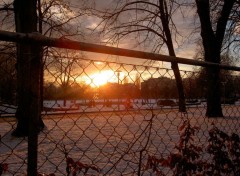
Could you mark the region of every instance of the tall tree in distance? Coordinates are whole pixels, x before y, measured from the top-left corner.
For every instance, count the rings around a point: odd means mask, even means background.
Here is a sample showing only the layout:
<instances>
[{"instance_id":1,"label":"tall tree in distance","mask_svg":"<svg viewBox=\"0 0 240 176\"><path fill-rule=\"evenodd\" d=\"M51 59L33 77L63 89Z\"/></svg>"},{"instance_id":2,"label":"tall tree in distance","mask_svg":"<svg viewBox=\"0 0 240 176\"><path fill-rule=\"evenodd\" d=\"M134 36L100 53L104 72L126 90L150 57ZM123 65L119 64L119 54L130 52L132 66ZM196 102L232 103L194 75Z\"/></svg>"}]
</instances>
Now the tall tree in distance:
<instances>
[{"instance_id":1,"label":"tall tree in distance","mask_svg":"<svg viewBox=\"0 0 240 176\"><path fill-rule=\"evenodd\" d=\"M85 2L81 1L79 4L80 8L77 8L68 1L56 0L37 0L38 4L37 8L38 14L38 30L42 35L52 37L56 37L65 38L70 37L70 38L74 36L75 40L79 35L83 40L83 29L80 21L81 17L85 15ZM59 57L62 56L57 54L62 51L59 49L47 47L44 47L43 54L41 72L41 78L40 82L41 86L41 91L40 91L42 103L43 101L43 91L44 77L44 73L49 73L50 67L55 67L60 73L56 75L65 75L65 78L70 76L72 65L75 64L70 62L77 62L77 59L71 58L67 59L63 57L63 58ZM64 80L59 84L64 87L69 87L69 79L64 79L60 76L56 79ZM55 65L51 64L52 58L53 55L57 55L59 59L55 59L58 64ZM69 50L65 50L66 55L74 55L75 51L73 52ZM59 66L60 61L64 65ZM64 104L66 103L66 99L64 99Z\"/></svg>"},{"instance_id":2,"label":"tall tree in distance","mask_svg":"<svg viewBox=\"0 0 240 176\"><path fill-rule=\"evenodd\" d=\"M205 61L211 62L219 64L221 63L221 53L222 47L227 25L228 25L228 21L234 5L234 3L237 3L237 0L219 0L215 1L207 0L195 0L198 14L200 20L201 26L201 35L203 44L204 52L204 57ZM210 68L209 66L206 70L207 78L207 107L206 116L211 117L222 117L223 115L221 105L220 80L219 75L220 71L218 67Z\"/></svg>"},{"instance_id":3,"label":"tall tree in distance","mask_svg":"<svg viewBox=\"0 0 240 176\"><path fill-rule=\"evenodd\" d=\"M174 40L177 41L177 36L179 37L176 25L173 20L173 16L180 7L174 0L161 0L155 1L151 0L147 1L129 0L124 1L120 0L112 11L110 8L103 12L96 11L96 15L103 19L102 23L98 26L101 28L102 26L102 33L108 36L108 41L114 44L119 43L120 40L125 38L130 35L135 36L134 40L138 46L147 46L151 47L151 51L157 53L161 52L166 50L170 56L176 57L176 54L174 48ZM177 62L172 62L171 64L174 74L178 91L179 101L179 112L186 112L185 99L182 80Z\"/></svg>"},{"instance_id":4,"label":"tall tree in distance","mask_svg":"<svg viewBox=\"0 0 240 176\"><path fill-rule=\"evenodd\" d=\"M136 87L140 90L141 88L141 77L139 73L138 72L135 76L135 78L134 83Z\"/></svg>"}]
</instances>

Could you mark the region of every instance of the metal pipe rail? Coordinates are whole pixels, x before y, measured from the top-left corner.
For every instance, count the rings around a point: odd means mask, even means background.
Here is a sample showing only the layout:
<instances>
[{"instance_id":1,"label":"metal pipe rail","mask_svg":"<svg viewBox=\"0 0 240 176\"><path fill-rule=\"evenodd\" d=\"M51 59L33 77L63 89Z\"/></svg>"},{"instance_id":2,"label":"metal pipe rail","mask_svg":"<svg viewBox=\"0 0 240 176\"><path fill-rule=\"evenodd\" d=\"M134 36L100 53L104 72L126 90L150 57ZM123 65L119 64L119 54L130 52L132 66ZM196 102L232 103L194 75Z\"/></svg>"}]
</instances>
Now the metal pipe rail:
<instances>
[{"instance_id":1,"label":"metal pipe rail","mask_svg":"<svg viewBox=\"0 0 240 176\"><path fill-rule=\"evenodd\" d=\"M155 61L174 62L176 63L189 65L207 67L218 67L221 69L236 71L240 71L240 67L226 65L209 62L201 61L179 57L176 57L159 54L153 53L134 50L119 48L114 47L95 44L75 41L64 38L52 38L44 36L37 32L25 34L26 33L19 33L11 32L0 30L0 40L5 41L13 42L17 42L21 43L22 42L31 44L36 43L43 46L62 48L68 49L72 49L98 53L115 55L120 56L130 57L143 59L147 59Z\"/></svg>"}]
</instances>

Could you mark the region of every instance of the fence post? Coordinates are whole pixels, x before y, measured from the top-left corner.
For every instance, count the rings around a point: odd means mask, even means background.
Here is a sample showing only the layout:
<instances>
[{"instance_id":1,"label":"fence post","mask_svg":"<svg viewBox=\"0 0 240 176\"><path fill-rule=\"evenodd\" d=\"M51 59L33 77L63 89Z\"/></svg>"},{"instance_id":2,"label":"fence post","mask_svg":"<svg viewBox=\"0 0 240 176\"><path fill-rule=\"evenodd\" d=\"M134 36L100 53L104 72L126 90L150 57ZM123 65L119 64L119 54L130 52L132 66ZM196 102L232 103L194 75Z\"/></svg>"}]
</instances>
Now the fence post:
<instances>
[{"instance_id":1,"label":"fence post","mask_svg":"<svg viewBox=\"0 0 240 176\"><path fill-rule=\"evenodd\" d=\"M18 102L18 110L16 115L18 119L18 124L16 132L24 131L22 135L24 136L28 135L28 159L27 176L37 176L37 158L38 136L39 127L40 109L40 68L41 64L40 59L40 48L36 42L32 42L28 43L23 42L17 44L17 64L18 72L17 81L19 101ZM37 24L38 20L37 11L37 4L36 0L14 0L13 3L16 32L21 32L25 34L35 32L39 30Z\"/></svg>"},{"instance_id":2,"label":"fence post","mask_svg":"<svg viewBox=\"0 0 240 176\"><path fill-rule=\"evenodd\" d=\"M37 176L37 166L38 146L38 134L41 129L40 125L41 111L41 106L40 89L41 63L41 47L36 44L33 44L35 45L31 47L30 70L31 75L30 84L30 102L29 123L28 150L28 169L27 171L29 176Z\"/></svg>"}]
</instances>

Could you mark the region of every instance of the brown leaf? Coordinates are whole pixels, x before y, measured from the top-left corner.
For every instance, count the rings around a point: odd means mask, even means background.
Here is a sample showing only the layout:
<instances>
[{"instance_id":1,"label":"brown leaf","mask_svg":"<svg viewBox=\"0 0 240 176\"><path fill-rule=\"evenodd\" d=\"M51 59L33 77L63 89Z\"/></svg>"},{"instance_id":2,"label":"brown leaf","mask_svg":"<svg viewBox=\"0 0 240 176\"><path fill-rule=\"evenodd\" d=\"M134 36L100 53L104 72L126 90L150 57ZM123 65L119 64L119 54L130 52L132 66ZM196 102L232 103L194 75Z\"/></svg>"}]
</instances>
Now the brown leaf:
<instances>
[{"instance_id":1,"label":"brown leaf","mask_svg":"<svg viewBox=\"0 0 240 176\"><path fill-rule=\"evenodd\" d=\"M181 131L185 128L186 124L185 123L183 124L179 127L179 131Z\"/></svg>"}]
</instances>

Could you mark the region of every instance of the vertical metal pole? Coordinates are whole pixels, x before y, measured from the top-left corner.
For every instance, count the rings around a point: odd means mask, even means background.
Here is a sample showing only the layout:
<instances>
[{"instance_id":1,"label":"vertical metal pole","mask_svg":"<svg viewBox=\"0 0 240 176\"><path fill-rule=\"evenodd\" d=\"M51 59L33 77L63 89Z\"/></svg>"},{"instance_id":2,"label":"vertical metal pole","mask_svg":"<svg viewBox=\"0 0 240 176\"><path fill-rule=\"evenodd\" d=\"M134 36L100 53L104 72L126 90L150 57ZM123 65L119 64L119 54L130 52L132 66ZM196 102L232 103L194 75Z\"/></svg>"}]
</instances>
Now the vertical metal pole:
<instances>
[{"instance_id":1,"label":"vertical metal pole","mask_svg":"<svg viewBox=\"0 0 240 176\"><path fill-rule=\"evenodd\" d=\"M31 76L30 83L30 107L29 112L30 110L29 125L28 148L28 175L31 176L37 176L37 160L38 150L37 152L38 146L38 132L40 131L39 120L41 117L41 110L40 85L41 65L41 47L36 44L31 48L30 69Z\"/></svg>"},{"instance_id":2,"label":"vertical metal pole","mask_svg":"<svg viewBox=\"0 0 240 176\"><path fill-rule=\"evenodd\" d=\"M28 167L27 172L29 176L37 176L37 150L38 140L36 131L36 127L33 127L36 125L33 125L35 120L35 115L32 115L29 120L29 129L28 146Z\"/></svg>"},{"instance_id":3,"label":"vertical metal pole","mask_svg":"<svg viewBox=\"0 0 240 176\"><path fill-rule=\"evenodd\" d=\"M120 72L117 72L118 81L118 89L120 89L120 84L119 83L120 83L119 79L120 75ZM119 96L121 95L118 95L118 112L120 109L120 105Z\"/></svg>"},{"instance_id":4,"label":"vertical metal pole","mask_svg":"<svg viewBox=\"0 0 240 176\"><path fill-rule=\"evenodd\" d=\"M40 107L40 63L40 59L41 53L40 46L37 46L36 43L28 43L22 42L17 44L17 58L18 78L18 94L19 98L18 105L18 110L16 115L18 119L18 123L17 130L16 134L24 136L28 136L28 155L27 176L37 176L37 154L38 136L37 136L39 129ZM36 10L37 4L37 0L14 0L13 4L14 8L14 16L15 20L16 32L26 33L24 34L35 32L37 31L37 19L38 19Z\"/></svg>"},{"instance_id":5,"label":"vertical metal pole","mask_svg":"<svg viewBox=\"0 0 240 176\"><path fill-rule=\"evenodd\" d=\"M119 91L120 90L120 72L122 71L118 70L114 72L118 73L117 74L118 88L118 89ZM117 96L118 98L118 103L117 101L118 107L118 112L120 109L120 99L119 101L120 95ZM118 93L120 94L120 93L118 90Z\"/></svg>"}]
</instances>

